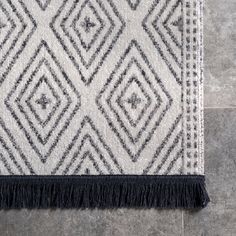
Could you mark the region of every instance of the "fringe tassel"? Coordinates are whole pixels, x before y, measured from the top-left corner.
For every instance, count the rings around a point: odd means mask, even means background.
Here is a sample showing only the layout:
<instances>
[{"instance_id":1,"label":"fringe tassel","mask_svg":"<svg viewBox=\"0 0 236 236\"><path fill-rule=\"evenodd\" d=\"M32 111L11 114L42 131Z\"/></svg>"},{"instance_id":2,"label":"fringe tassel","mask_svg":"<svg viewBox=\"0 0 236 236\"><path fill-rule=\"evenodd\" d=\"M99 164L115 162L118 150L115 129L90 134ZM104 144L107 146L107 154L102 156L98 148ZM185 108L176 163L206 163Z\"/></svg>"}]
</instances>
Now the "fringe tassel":
<instances>
[{"instance_id":1,"label":"fringe tassel","mask_svg":"<svg viewBox=\"0 0 236 236\"><path fill-rule=\"evenodd\" d=\"M122 207L131 208L202 208L206 206L209 201L209 198L205 188L205 181L204 176L135 176L128 175L121 176L116 175L114 176L0 176L0 209L35 208L118 208Z\"/></svg>"}]
</instances>

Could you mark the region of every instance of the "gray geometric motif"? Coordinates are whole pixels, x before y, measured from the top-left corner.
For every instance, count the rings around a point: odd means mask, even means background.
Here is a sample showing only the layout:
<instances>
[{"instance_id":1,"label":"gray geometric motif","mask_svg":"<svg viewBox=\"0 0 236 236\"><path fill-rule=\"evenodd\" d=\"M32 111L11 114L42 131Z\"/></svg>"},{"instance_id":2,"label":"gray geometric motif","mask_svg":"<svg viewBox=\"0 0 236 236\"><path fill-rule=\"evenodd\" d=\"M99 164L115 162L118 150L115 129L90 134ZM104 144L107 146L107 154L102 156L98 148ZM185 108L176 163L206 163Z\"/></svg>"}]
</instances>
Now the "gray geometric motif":
<instances>
[{"instance_id":1,"label":"gray geometric motif","mask_svg":"<svg viewBox=\"0 0 236 236\"><path fill-rule=\"evenodd\" d=\"M6 142L6 139L3 138L2 133L3 132L1 128L0 130L0 159L1 165L0 163L1 171L1 172L6 173L13 175L15 173L20 174L24 174L24 172L22 168L18 162L17 162L11 149ZM1 119L0 122L1 124Z\"/></svg>"},{"instance_id":2,"label":"gray geometric motif","mask_svg":"<svg viewBox=\"0 0 236 236\"><path fill-rule=\"evenodd\" d=\"M104 140L99 132L90 118L86 116L81 123L81 127L80 127L70 143L63 154L60 160L51 174L56 174L61 173L64 175L73 174L71 175L95 174L106 174L123 173L123 171L109 147L105 144Z\"/></svg>"},{"instance_id":3,"label":"gray geometric motif","mask_svg":"<svg viewBox=\"0 0 236 236\"><path fill-rule=\"evenodd\" d=\"M123 31L125 24L117 10L112 0L107 0L103 1L99 0L83 0L79 1L65 0L54 17L50 25L54 33L80 74L82 81L87 85L89 85L112 49Z\"/></svg>"},{"instance_id":4,"label":"gray geometric motif","mask_svg":"<svg viewBox=\"0 0 236 236\"><path fill-rule=\"evenodd\" d=\"M30 95L26 100L26 102L35 117L44 128L51 119L61 103L61 100L55 89L53 88L48 79L44 76L42 76L39 80L37 84L35 86ZM41 109L45 110L47 111L41 111L43 110Z\"/></svg>"},{"instance_id":5,"label":"gray geometric motif","mask_svg":"<svg viewBox=\"0 0 236 236\"><path fill-rule=\"evenodd\" d=\"M170 71L173 75L178 83L181 85L182 81L181 75L182 67L182 56L183 34L183 30L182 7L182 0L155 0L152 6L147 15L144 19L142 24L144 29L152 41L161 57L164 60Z\"/></svg>"},{"instance_id":6,"label":"gray geometric motif","mask_svg":"<svg viewBox=\"0 0 236 236\"><path fill-rule=\"evenodd\" d=\"M55 147L61 136L80 106L80 96L50 49L45 41L42 41L33 56L29 62L5 100L5 104L21 129L24 133L33 149L38 155L44 164Z\"/></svg>"},{"instance_id":7,"label":"gray geometric motif","mask_svg":"<svg viewBox=\"0 0 236 236\"><path fill-rule=\"evenodd\" d=\"M131 8L132 10L136 10L141 1L142 0L126 0Z\"/></svg>"},{"instance_id":8,"label":"gray geometric motif","mask_svg":"<svg viewBox=\"0 0 236 236\"><path fill-rule=\"evenodd\" d=\"M117 102L123 111L130 123L133 127L136 127L138 123L142 118L148 108L151 104L151 99L144 89L140 81L135 77L131 77L126 86L117 99ZM134 89L134 85L136 88L135 92L129 92L129 89ZM137 110L135 112L131 111L133 110ZM141 112L136 112L139 111Z\"/></svg>"},{"instance_id":9,"label":"gray geometric motif","mask_svg":"<svg viewBox=\"0 0 236 236\"><path fill-rule=\"evenodd\" d=\"M29 40L36 28L36 23L27 9L24 3L20 0L16 2L14 0L14 6L11 0L7 0L5 1L0 1L0 68L4 68L0 72L0 85L1 85L17 59L27 44Z\"/></svg>"},{"instance_id":10,"label":"gray geometric motif","mask_svg":"<svg viewBox=\"0 0 236 236\"><path fill-rule=\"evenodd\" d=\"M50 4L51 0L36 0L36 1L42 10L45 11L49 4Z\"/></svg>"},{"instance_id":11,"label":"gray geometric motif","mask_svg":"<svg viewBox=\"0 0 236 236\"><path fill-rule=\"evenodd\" d=\"M153 134L161 122L161 121L172 104L172 99L161 82L161 80L152 67L146 56L140 47L136 40L132 40L130 44L113 71L107 82L97 97L96 102L100 110L107 120L109 125L119 139L123 147L127 152L131 158L132 161L137 161L138 157L150 140Z\"/></svg>"},{"instance_id":12,"label":"gray geometric motif","mask_svg":"<svg viewBox=\"0 0 236 236\"><path fill-rule=\"evenodd\" d=\"M171 174L171 171L177 167L183 168L183 144L182 146L183 139L183 135L182 130L178 128L179 125L182 121L182 114L180 114L174 121L166 136L162 141L162 142L158 147L154 155L151 160L148 164L144 169L143 174ZM182 173L182 169L178 169L178 173Z\"/></svg>"},{"instance_id":13,"label":"gray geometric motif","mask_svg":"<svg viewBox=\"0 0 236 236\"><path fill-rule=\"evenodd\" d=\"M20 148L18 144L17 144L15 140L14 135L11 134L9 128L8 129L0 116L0 161L2 161L3 165L0 165L1 166L1 170L0 171L5 174L7 173L10 174L35 174L35 172L32 167L29 160L28 159L25 154Z\"/></svg>"}]
</instances>

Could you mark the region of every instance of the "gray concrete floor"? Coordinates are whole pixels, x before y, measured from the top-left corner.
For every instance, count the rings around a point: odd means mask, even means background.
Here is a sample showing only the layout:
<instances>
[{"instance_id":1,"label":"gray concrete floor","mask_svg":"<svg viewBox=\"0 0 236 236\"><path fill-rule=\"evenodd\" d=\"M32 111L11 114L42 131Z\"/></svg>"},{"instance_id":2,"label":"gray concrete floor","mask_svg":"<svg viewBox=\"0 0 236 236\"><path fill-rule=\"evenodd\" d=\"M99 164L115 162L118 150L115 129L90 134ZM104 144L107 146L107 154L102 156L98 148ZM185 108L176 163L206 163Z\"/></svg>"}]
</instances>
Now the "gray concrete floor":
<instances>
[{"instance_id":1,"label":"gray concrete floor","mask_svg":"<svg viewBox=\"0 0 236 236\"><path fill-rule=\"evenodd\" d=\"M0 236L113 236L215 236L236 236L236 0L230 0L225 1L219 0L205 0L205 120L205 154L207 185L211 201L207 208L200 211L162 210L134 210L120 209L115 211L101 210L89 211L66 210L62 211L58 210L53 211L47 210L42 210L0 211Z\"/></svg>"}]
</instances>

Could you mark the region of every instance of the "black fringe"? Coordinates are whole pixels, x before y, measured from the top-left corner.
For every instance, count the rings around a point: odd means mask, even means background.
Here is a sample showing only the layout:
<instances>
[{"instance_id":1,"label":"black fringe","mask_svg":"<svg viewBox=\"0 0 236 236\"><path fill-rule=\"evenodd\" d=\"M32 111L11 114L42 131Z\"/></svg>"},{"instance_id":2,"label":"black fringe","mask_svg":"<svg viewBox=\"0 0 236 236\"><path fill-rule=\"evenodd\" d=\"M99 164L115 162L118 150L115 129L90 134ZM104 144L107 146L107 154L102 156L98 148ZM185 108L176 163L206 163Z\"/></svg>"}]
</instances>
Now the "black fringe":
<instances>
[{"instance_id":1,"label":"black fringe","mask_svg":"<svg viewBox=\"0 0 236 236\"><path fill-rule=\"evenodd\" d=\"M0 176L0 209L38 208L118 208L122 207L129 208L202 208L206 206L209 201L209 198L205 188L204 176L143 176L125 175L121 176L115 175L111 176Z\"/></svg>"}]
</instances>

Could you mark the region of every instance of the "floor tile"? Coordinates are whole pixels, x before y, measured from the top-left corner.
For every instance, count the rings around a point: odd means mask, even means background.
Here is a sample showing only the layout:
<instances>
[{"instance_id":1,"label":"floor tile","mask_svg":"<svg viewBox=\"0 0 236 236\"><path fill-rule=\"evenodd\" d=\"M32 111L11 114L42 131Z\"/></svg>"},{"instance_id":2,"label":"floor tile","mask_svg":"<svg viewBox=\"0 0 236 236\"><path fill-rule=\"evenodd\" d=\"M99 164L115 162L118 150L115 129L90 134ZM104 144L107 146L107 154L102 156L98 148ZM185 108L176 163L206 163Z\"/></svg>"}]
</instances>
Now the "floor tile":
<instances>
[{"instance_id":1,"label":"floor tile","mask_svg":"<svg viewBox=\"0 0 236 236\"><path fill-rule=\"evenodd\" d=\"M170 211L172 210L136 210L120 209L118 210L57 210L53 211L47 210L34 210L30 211L26 210L14 211L0 211L0 235L4 236L62 236L131 236L181 236L182 224L181 210Z\"/></svg>"},{"instance_id":2,"label":"floor tile","mask_svg":"<svg viewBox=\"0 0 236 236\"><path fill-rule=\"evenodd\" d=\"M204 58L205 66L204 64L205 72L205 107L236 107L236 42L236 0L230 0L224 1L220 0L205 0L204 23L204 36L205 54Z\"/></svg>"},{"instance_id":3,"label":"floor tile","mask_svg":"<svg viewBox=\"0 0 236 236\"><path fill-rule=\"evenodd\" d=\"M236 187L236 110L228 109L211 109L205 111L205 169L207 180L207 187L211 200L211 202L206 209L200 211L190 212L185 212L184 219L185 236L232 236L236 235Z\"/></svg>"}]
</instances>

